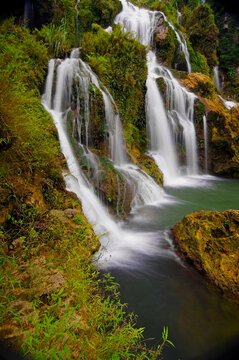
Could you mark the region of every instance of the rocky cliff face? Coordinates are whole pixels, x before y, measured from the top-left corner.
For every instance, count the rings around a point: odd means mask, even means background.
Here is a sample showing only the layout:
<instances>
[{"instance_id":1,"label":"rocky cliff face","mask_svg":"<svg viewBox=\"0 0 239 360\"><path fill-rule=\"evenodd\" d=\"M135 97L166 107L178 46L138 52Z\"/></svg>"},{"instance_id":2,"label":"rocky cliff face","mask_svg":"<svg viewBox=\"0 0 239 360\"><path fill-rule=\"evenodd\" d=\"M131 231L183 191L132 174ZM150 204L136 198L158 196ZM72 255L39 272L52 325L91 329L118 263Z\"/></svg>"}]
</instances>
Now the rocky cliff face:
<instances>
[{"instance_id":1,"label":"rocky cliff face","mask_svg":"<svg viewBox=\"0 0 239 360\"><path fill-rule=\"evenodd\" d=\"M223 94L217 90L213 82L209 76L199 73L190 73L186 79L181 79L181 83L189 89L197 94L199 100L196 104L195 111L195 119L197 134L199 153L199 160L203 169L204 157L204 145L203 122L203 115L207 115L208 130L209 152L208 156L209 164L209 171L214 174L233 177L237 177L239 173L239 130L238 126L239 110L239 106L237 105L229 109L225 105L226 99L222 98Z\"/></svg>"},{"instance_id":2,"label":"rocky cliff face","mask_svg":"<svg viewBox=\"0 0 239 360\"><path fill-rule=\"evenodd\" d=\"M228 210L223 212L213 211L200 211L187 215L173 227L172 232L179 251L186 259L190 259L197 269L201 271L215 284L224 291L229 292L237 296L239 295L239 273L238 269L239 255L239 210Z\"/></svg>"}]
</instances>

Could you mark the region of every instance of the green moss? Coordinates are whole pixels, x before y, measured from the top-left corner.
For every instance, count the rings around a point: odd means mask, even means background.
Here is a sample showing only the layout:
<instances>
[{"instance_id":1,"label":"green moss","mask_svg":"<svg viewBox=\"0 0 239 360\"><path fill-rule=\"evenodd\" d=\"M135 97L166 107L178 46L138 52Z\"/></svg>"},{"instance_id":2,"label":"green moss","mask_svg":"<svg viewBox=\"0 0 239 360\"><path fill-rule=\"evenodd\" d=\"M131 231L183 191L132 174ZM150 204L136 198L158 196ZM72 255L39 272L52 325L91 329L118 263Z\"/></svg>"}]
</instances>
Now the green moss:
<instances>
[{"instance_id":1,"label":"green moss","mask_svg":"<svg viewBox=\"0 0 239 360\"><path fill-rule=\"evenodd\" d=\"M163 21L163 23L161 27L165 26L164 30L164 34L163 36L157 35L157 28L156 30L154 39L155 43L156 51L158 59L166 65L166 66L171 67L172 67L173 60L179 56L175 53L178 48L178 44L175 33L171 28L171 27L167 26L167 22Z\"/></svg>"},{"instance_id":2,"label":"green moss","mask_svg":"<svg viewBox=\"0 0 239 360\"><path fill-rule=\"evenodd\" d=\"M89 33L85 34L82 40L82 48L81 55L90 65L110 91L115 100L122 118L123 126L126 139L129 140L128 145L131 146L129 138L133 140L139 148L144 148L146 144L145 139L146 139L145 100L146 87L145 84L147 75L146 58L146 52L145 47L132 38L131 34L124 34L121 30L119 26L115 26L113 31L110 35L98 26L94 26L94 33Z\"/></svg>"},{"instance_id":3,"label":"green moss","mask_svg":"<svg viewBox=\"0 0 239 360\"><path fill-rule=\"evenodd\" d=\"M209 75L210 71L209 66L208 66L206 57L204 55L197 51L196 52L192 49L191 45L189 48L190 58L192 68L192 72L200 72L204 74Z\"/></svg>"},{"instance_id":4,"label":"green moss","mask_svg":"<svg viewBox=\"0 0 239 360\"><path fill-rule=\"evenodd\" d=\"M126 305L119 302L118 286L108 274L100 277L98 272L91 263L91 255L99 248L99 241L81 212L79 205L75 203L75 208L70 208L63 211L55 210L46 215L41 215L40 222L33 222L31 231L38 235L37 246L26 244L24 238L20 238L12 244L13 250L8 251L3 241L0 245L1 270L0 309L0 327L1 339L6 340L11 335L16 350L33 358L44 357L44 359L59 358L67 359L84 354L85 358L105 358L118 357L122 359L127 359L129 355L129 348L135 347L136 351L135 358L153 354L150 350L140 351L140 345L143 329L135 329L135 319L133 314L125 315Z\"/></svg>"},{"instance_id":5,"label":"green moss","mask_svg":"<svg viewBox=\"0 0 239 360\"><path fill-rule=\"evenodd\" d=\"M197 212L187 215L178 223L173 228L173 233L177 244L180 250L186 257L190 259L197 268L205 273L207 277L224 291L238 296L239 292L239 281L237 269L237 263L239 255L238 230L239 215L237 210L228 210L221 213L214 211L203 211Z\"/></svg>"},{"instance_id":6,"label":"green moss","mask_svg":"<svg viewBox=\"0 0 239 360\"><path fill-rule=\"evenodd\" d=\"M201 101L199 101L197 105L195 107L194 112L194 116L195 122L196 124L202 122L203 117L206 113L205 108L205 104Z\"/></svg>"},{"instance_id":7,"label":"green moss","mask_svg":"<svg viewBox=\"0 0 239 360\"><path fill-rule=\"evenodd\" d=\"M107 0L100 0L96 1L92 0L81 0L77 5L79 13L79 26L81 32L90 31L92 23L96 23L100 25L105 28L112 24L115 17L121 10L121 4L119 0L113 0L115 1Z\"/></svg>"},{"instance_id":8,"label":"green moss","mask_svg":"<svg viewBox=\"0 0 239 360\"><path fill-rule=\"evenodd\" d=\"M212 11L210 7L206 4L202 4L189 12L183 14L183 25L187 32L190 42L192 46L195 51L200 53L205 56L210 67L216 66L217 62L217 57L216 52L218 44L218 36L219 32L215 22L214 16Z\"/></svg>"}]
</instances>

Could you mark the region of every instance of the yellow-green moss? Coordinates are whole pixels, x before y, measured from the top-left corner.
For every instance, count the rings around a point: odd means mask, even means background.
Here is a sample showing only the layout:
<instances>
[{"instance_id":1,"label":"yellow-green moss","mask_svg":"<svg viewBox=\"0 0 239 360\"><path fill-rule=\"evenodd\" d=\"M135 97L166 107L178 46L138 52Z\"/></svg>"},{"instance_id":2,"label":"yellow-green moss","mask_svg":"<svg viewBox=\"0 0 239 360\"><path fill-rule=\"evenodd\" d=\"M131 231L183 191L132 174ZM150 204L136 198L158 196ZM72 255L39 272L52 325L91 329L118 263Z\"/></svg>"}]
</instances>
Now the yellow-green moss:
<instances>
[{"instance_id":1,"label":"yellow-green moss","mask_svg":"<svg viewBox=\"0 0 239 360\"><path fill-rule=\"evenodd\" d=\"M200 211L187 215L179 222L174 226L172 230L175 241L180 251L185 257L190 259L199 270L205 273L207 277L224 291L232 293L237 296L239 295L239 275L238 271L239 251L239 211L235 210L228 210L223 212L211 211Z\"/></svg>"}]
</instances>

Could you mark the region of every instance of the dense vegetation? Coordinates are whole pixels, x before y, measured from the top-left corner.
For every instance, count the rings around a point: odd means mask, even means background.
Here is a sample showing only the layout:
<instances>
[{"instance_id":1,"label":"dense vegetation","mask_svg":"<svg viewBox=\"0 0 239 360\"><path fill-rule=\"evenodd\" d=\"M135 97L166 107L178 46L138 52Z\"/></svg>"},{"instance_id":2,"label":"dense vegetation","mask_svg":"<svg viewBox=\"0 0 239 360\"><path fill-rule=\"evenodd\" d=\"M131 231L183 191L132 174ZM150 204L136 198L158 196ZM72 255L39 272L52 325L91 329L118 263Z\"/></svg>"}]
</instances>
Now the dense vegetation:
<instances>
[{"instance_id":1,"label":"dense vegetation","mask_svg":"<svg viewBox=\"0 0 239 360\"><path fill-rule=\"evenodd\" d=\"M146 60L146 52L145 47L132 38L132 35L123 33L119 26L116 26L111 34L108 33L98 26L94 24L92 33L85 33L82 39L82 48L81 53L83 58L89 63L91 67L110 90L119 108L123 121L127 142L129 146L135 145L141 148L145 148L146 140L146 135L145 131L146 125L144 106L144 101L146 89L145 84L147 75Z\"/></svg>"},{"instance_id":2,"label":"dense vegetation","mask_svg":"<svg viewBox=\"0 0 239 360\"><path fill-rule=\"evenodd\" d=\"M77 38L73 30L73 1L63 1L60 7L52 8L52 21L41 28L31 32L19 23L19 19L12 18L2 21L0 29L1 46L0 51L0 163L0 253L1 280L0 299L0 338L18 350L36 359L69 359L81 357L87 359L93 358L98 359L158 358L167 339L167 329L163 334L162 344L156 350L148 350L143 343L143 329L135 328L135 318L132 314L126 316L125 305L120 303L117 286L108 275L101 279L92 262L92 256L99 247L99 241L84 217L78 199L66 191L62 175L65 164L59 145L57 133L50 117L41 105L40 100L46 74L49 56L64 56L74 45ZM116 45L124 46L141 52L143 60L145 56L144 49L118 29L115 38ZM131 58L130 68L134 69L134 62ZM129 104L125 110L126 115L129 110ZM141 120L138 114L136 123ZM116 71L113 66L108 70Z\"/></svg>"},{"instance_id":3,"label":"dense vegetation","mask_svg":"<svg viewBox=\"0 0 239 360\"><path fill-rule=\"evenodd\" d=\"M0 337L25 354L29 354L35 359L71 359L75 358L90 359L155 359L160 356L163 346L167 341L167 328L163 332L162 344L155 350L148 350L143 342L143 329L136 329L134 314L126 315L126 305L120 303L117 285L109 275L102 279L92 263L92 255L99 249L99 240L83 215L79 201L74 195L66 192L62 172L66 165L60 150L57 133L51 118L40 103L48 62L51 57L63 58L69 55L71 48L80 46L80 55L91 67L112 94L121 117L129 156L154 178L158 183L163 184L162 175L153 161L143 153L147 147L145 108L145 99L147 71L145 57L147 49L113 23L114 18L121 8L120 0L82 0L77 3L73 0L35 0L34 5L36 17L26 29L20 8L3 12L0 28L0 254L1 279L0 300ZM162 20L163 38L155 37L157 56L167 66L178 69L175 73L185 86L194 91L200 99L194 114L200 141L202 130L202 116L206 110L209 115L209 137L211 148L211 167L215 173L233 176L239 173L238 130L238 112L235 108L230 112L224 109L217 98L216 89L211 79L213 67L219 62L228 79L228 94L238 96L238 76L236 70L238 59L238 43L236 17L230 16L225 30L225 16L217 11L216 24L211 8L197 0L160 1L152 0L134 0L135 4L164 12L177 30L184 34L188 44L193 71L198 73L187 76L185 61L174 33ZM106 150L103 144L105 135L102 123L102 95L92 86L90 95L92 106L92 142L91 147L99 156L104 180L97 190L104 193L104 199L114 210L117 200L115 189L119 175L106 158ZM177 8L183 13L181 25L177 20ZM113 29L112 34L103 30L111 25Z\"/></svg>"}]
</instances>

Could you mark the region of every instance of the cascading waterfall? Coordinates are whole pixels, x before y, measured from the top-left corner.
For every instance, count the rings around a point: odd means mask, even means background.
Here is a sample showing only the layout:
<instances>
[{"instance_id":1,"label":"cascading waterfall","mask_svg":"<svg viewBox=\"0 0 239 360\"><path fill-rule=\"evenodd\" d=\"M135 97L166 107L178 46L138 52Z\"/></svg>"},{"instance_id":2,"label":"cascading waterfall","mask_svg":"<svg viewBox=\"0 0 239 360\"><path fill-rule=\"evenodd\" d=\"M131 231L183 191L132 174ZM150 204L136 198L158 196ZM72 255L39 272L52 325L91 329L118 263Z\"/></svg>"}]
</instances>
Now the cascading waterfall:
<instances>
[{"instance_id":1,"label":"cascading waterfall","mask_svg":"<svg viewBox=\"0 0 239 360\"><path fill-rule=\"evenodd\" d=\"M153 34L157 21L158 11L150 11L146 9L135 6L131 3L125 0L120 0L122 4L122 10L116 17L114 22L121 25L128 31L134 35L137 39L139 41L145 46L150 45L153 39Z\"/></svg>"},{"instance_id":2,"label":"cascading waterfall","mask_svg":"<svg viewBox=\"0 0 239 360\"><path fill-rule=\"evenodd\" d=\"M119 114L115 103L109 92L106 88L103 89L96 76L92 71L89 66L79 59L80 63L84 70L90 77L93 84L99 89L103 96L105 111L105 117L109 139L109 156L115 167L124 177L132 190L133 196L133 200L131 204L132 209L145 204L152 204L162 200L165 195L163 190L156 184L154 180L143 171L129 161L125 148L126 148L122 134L122 128Z\"/></svg>"},{"instance_id":3,"label":"cascading waterfall","mask_svg":"<svg viewBox=\"0 0 239 360\"><path fill-rule=\"evenodd\" d=\"M182 16L181 12L177 9L177 20L180 25L181 25L182 21Z\"/></svg>"},{"instance_id":4,"label":"cascading waterfall","mask_svg":"<svg viewBox=\"0 0 239 360\"><path fill-rule=\"evenodd\" d=\"M218 89L219 90L221 90L220 82L219 77L219 71L218 66L215 66L213 70L214 70L214 82Z\"/></svg>"},{"instance_id":5,"label":"cascading waterfall","mask_svg":"<svg viewBox=\"0 0 239 360\"><path fill-rule=\"evenodd\" d=\"M187 67L189 74L192 70L191 67L190 58L186 41L184 34L181 31L179 36L179 34L176 30L172 23L169 21L163 12L160 12L164 18L164 19L173 30L180 45L180 49L184 54L187 65Z\"/></svg>"},{"instance_id":6,"label":"cascading waterfall","mask_svg":"<svg viewBox=\"0 0 239 360\"><path fill-rule=\"evenodd\" d=\"M208 171L208 135L207 118L205 114L203 117L203 122L204 138L204 149L205 165L205 172L207 175Z\"/></svg>"},{"instance_id":7,"label":"cascading waterfall","mask_svg":"<svg viewBox=\"0 0 239 360\"><path fill-rule=\"evenodd\" d=\"M48 68L48 74L45 87L45 91L44 100L48 108L51 108L52 106L52 95L53 85L52 87L54 74L55 65L55 61L56 60L52 59L49 61Z\"/></svg>"},{"instance_id":8,"label":"cascading waterfall","mask_svg":"<svg viewBox=\"0 0 239 360\"><path fill-rule=\"evenodd\" d=\"M175 183L176 178L183 174L177 159L176 146L185 146L186 158L186 166L184 170L184 174L189 175L194 175L198 174L198 162L195 127L193 122L195 94L188 91L175 79L170 71L165 67L159 64L153 51L149 51L147 55L148 76L147 81L146 109L148 133L150 142L149 154L153 157L156 163L162 171L164 175L164 184L171 185ZM151 11L143 8L139 8L124 0L120 0L123 8L121 13L116 16L115 23L122 25L125 30L133 33L140 42L145 45L152 45L154 31L157 24L157 17L161 14L169 25L174 30L183 52L187 61L189 72L191 68L186 42L182 40L176 30L163 13L155 11ZM161 77L166 82L166 92L168 112L165 109L161 95L157 85L157 79Z\"/></svg>"},{"instance_id":9,"label":"cascading waterfall","mask_svg":"<svg viewBox=\"0 0 239 360\"><path fill-rule=\"evenodd\" d=\"M152 202L160 202L168 199L163 190L146 174L137 167L129 162L124 146L119 115L115 109L115 105L112 98L107 89L100 85L96 76L89 67L82 60L77 57L78 50L73 50L70 58L61 61L57 60L50 60L47 79L46 81L45 92L42 97L42 104L51 115L58 131L61 148L64 155L67 161L69 172L64 175L67 189L75 193L81 201L84 213L93 227L96 234L100 236L102 246L100 251L97 255L97 259L99 266L107 267L115 263L119 266L127 266L128 263L132 266L136 251L148 254L153 254L158 251L154 244L153 236L149 236L150 233L137 233L132 231L126 230L114 220L95 193L92 185L87 178L81 168L70 141L67 129L68 114L71 110L72 94L72 87L74 84L74 79L78 79L79 86L78 91L86 91L86 82L84 83L83 78L85 77L93 83L102 93L105 105L106 120L110 137L110 155L116 162L115 166L127 179L135 189L135 194L132 205L133 207ZM78 143L85 149L85 152L97 172L97 158L85 145ZM75 121L79 121L77 112ZM83 106L88 107L87 102Z\"/></svg>"},{"instance_id":10,"label":"cascading waterfall","mask_svg":"<svg viewBox=\"0 0 239 360\"><path fill-rule=\"evenodd\" d=\"M232 100L227 100L222 97L223 96L218 95L218 96L221 100L226 108L229 110L233 107L237 105L238 103Z\"/></svg>"},{"instance_id":11,"label":"cascading waterfall","mask_svg":"<svg viewBox=\"0 0 239 360\"><path fill-rule=\"evenodd\" d=\"M176 150L168 120L166 111L164 107L163 101L157 85L158 71L158 65L155 54L152 52L148 52L148 66L149 72L146 84L147 85L146 104L147 125L148 135L150 142L150 148L148 152L150 156L152 156L158 166L164 174L164 183L169 184L171 180L179 175L179 168L176 154Z\"/></svg>"},{"instance_id":12,"label":"cascading waterfall","mask_svg":"<svg viewBox=\"0 0 239 360\"><path fill-rule=\"evenodd\" d=\"M176 144L181 145L185 144L186 156L186 173L189 175L198 173L197 152L196 138L196 134L193 120L194 114L194 103L196 98L196 95L186 90L186 88L182 87L176 79L172 75L169 69L161 66L158 67L159 77L163 78L166 84L167 89L166 96L167 94L167 99L168 117L170 121L175 141Z\"/></svg>"},{"instance_id":13,"label":"cascading waterfall","mask_svg":"<svg viewBox=\"0 0 239 360\"><path fill-rule=\"evenodd\" d=\"M34 11L33 2L30 0L25 0L24 9L24 26L31 29L33 25L34 19Z\"/></svg>"}]
</instances>

